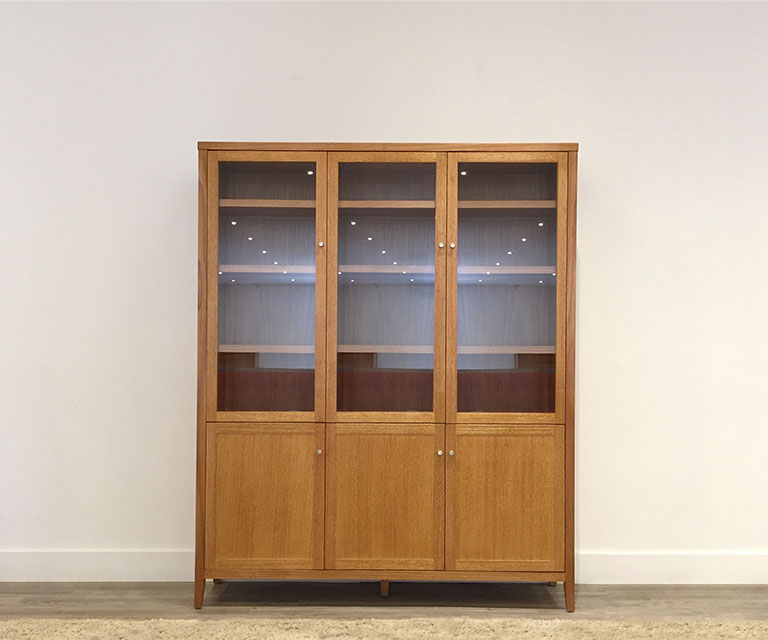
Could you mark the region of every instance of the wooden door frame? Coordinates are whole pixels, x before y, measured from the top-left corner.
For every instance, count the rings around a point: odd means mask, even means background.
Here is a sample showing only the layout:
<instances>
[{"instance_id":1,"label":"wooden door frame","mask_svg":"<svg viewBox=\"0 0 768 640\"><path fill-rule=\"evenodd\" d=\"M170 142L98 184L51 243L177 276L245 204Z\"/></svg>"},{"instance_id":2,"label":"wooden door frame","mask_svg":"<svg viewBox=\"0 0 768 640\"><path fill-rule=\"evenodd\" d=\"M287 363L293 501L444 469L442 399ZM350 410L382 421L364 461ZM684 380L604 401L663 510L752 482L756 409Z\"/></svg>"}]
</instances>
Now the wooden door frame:
<instances>
[{"instance_id":1,"label":"wooden door frame","mask_svg":"<svg viewBox=\"0 0 768 640\"><path fill-rule=\"evenodd\" d=\"M327 153L303 151L209 151L207 161L207 286L207 420L213 422L321 422L325 421L326 391L325 371L326 343L326 274L327 166ZM315 162L315 348L314 393L314 411L217 411L218 352L218 269L214 268L218 265L219 177L219 162Z\"/></svg>"},{"instance_id":2,"label":"wooden door frame","mask_svg":"<svg viewBox=\"0 0 768 640\"><path fill-rule=\"evenodd\" d=\"M296 436L305 435L314 437L314 446L320 453L314 456L312 519L312 529L309 534L311 541L310 560L308 567L304 561L292 562L293 566L286 566L285 559L279 561L255 561L251 559L239 559L247 562L227 560L215 564L216 526L213 510L205 520L205 572L210 573L219 570L302 569L322 570L324 565L325 479L326 472L325 457L325 424L315 422L293 423L274 422L270 423L246 424L238 422L211 423L207 426L206 447L208 454L205 464L206 475L205 496L206 503L213 509L216 502L217 489L215 485L216 477L216 458L217 436L232 434L249 436L286 435Z\"/></svg>"},{"instance_id":3,"label":"wooden door frame","mask_svg":"<svg viewBox=\"0 0 768 640\"><path fill-rule=\"evenodd\" d=\"M446 421L453 424L563 424L565 420L566 388L566 316L568 203L568 152L504 152L480 152L448 153L447 212L448 243L458 247L458 165L463 162L514 163L536 163L557 164L557 245L556 334L555 411L551 413L530 413L492 412L461 413L457 412L457 356L458 250L453 248L448 250L447 265L446 317Z\"/></svg>"},{"instance_id":4,"label":"wooden door frame","mask_svg":"<svg viewBox=\"0 0 768 640\"><path fill-rule=\"evenodd\" d=\"M445 568L445 531L446 489L445 480L446 468L445 425L441 423L428 424L424 423L346 423L326 423L326 451L325 496L326 500L325 517L325 571L347 571L351 572L364 570L387 571L395 574L406 570L442 572ZM434 556L434 567L416 569L412 566L401 566L396 568L380 569L369 567L359 567L355 569L337 567L336 546L336 506L335 470L337 462L337 432L365 435L417 435L422 430L426 431L433 430L434 466L434 473L432 480L434 484L433 525L432 547Z\"/></svg>"},{"instance_id":5,"label":"wooden door frame","mask_svg":"<svg viewBox=\"0 0 768 640\"><path fill-rule=\"evenodd\" d=\"M568 537L567 497L569 483L566 460L567 436L563 425L551 425L533 424L529 425L513 424L504 425L498 424L446 424L446 449L449 455L446 463L445 502L445 570L456 571L456 532L458 515L456 511L458 477L456 477L456 466L462 455L462 450L458 442L459 436L470 437L477 435L502 434L507 437L543 436L552 435L555 439L556 454L555 458L556 464L559 458L560 470L556 472L554 493L556 502L552 507L556 516L556 547L563 554L555 560L556 567L540 561L498 562L487 562L482 566L478 566L477 571L547 571L567 574L567 564L568 552L566 548ZM472 571L473 569L462 568L461 571Z\"/></svg>"},{"instance_id":6,"label":"wooden door frame","mask_svg":"<svg viewBox=\"0 0 768 640\"><path fill-rule=\"evenodd\" d=\"M445 240L446 232L446 172L447 154L434 152L328 152L327 239L327 336L326 359L327 366L326 421L331 422L383 422L440 423L445 421L445 365L446 323L445 316L446 272ZM436 168L435 215L435 286L433 348L433 408L432 412L337 411L338 277L339 163L375 163L434 163Z\"/></svg>"}]
</instances>

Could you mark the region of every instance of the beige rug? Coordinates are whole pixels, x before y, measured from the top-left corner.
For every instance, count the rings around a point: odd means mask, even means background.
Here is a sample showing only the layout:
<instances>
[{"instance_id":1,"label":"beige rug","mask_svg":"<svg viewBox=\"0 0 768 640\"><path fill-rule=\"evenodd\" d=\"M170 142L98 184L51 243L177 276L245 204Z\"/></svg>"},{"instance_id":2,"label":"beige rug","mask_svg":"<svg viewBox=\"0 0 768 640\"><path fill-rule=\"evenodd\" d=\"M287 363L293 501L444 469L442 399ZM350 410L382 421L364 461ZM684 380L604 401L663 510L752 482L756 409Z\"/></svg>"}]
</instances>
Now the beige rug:
<instances>
[{"instance_id":1,"label":"beige rug","mask_svg":"<svg viewBox=\"0 0 768 640\"><path fill-rule=\"evenodd\" d=\"M64 619L24 619L0 621L0 640L38 639L55 640L143 640L147 639L170 640L291 640L340 639L344 640L398 638L408 639L427 638L458 640L482 639L567 640L646 640L687 639L704 640L768 638L768 621L646 621L620 622L596 620L548 620L528 619L413 618L409 619L364 619L351 621L324 619L134 620Z\"/></svg>"}]
</instances>

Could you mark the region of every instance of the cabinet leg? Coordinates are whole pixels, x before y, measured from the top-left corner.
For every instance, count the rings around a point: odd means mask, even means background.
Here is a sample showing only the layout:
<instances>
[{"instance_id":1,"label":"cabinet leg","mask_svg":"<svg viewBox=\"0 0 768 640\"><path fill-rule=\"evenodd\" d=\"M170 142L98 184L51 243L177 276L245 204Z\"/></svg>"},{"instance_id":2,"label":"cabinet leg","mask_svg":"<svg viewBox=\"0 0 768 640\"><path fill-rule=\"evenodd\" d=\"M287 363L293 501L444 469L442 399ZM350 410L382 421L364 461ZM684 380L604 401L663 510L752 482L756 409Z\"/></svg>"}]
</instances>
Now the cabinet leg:
<instances>
[{"instance_id":1,"label":"cabinet leg","mask_svg":"<svg viewBox=\"0 0 768 640\"><path fill-rule=\"evenodd\" d=\"M203 600L205 587L205 580L201 573L199 576L196 572L194 584L194 609L201 609L203 604Z\"/></svg>"},{"instance_id":2,"label":"cabinet leg","mask_svg":"<svg viewBox=\"0 0 768 640\"><path fill-rule=\"evenodd\" d=\"M575 609L575 591L573 578L569 578L564 583L564 588L566 604L566 608L567 612L573 612Z\"/></svg>"},{"instance_id":3,"label":"cabinet leg","mask_svg":"<svg viewBox=\"0 0 768 640\"><path fill-rule=\"evenodd\" d=\"M389 593L389 581L380 581L380 586L381 596L384 597L388 597Z\"/></svg>"}]
</instances>

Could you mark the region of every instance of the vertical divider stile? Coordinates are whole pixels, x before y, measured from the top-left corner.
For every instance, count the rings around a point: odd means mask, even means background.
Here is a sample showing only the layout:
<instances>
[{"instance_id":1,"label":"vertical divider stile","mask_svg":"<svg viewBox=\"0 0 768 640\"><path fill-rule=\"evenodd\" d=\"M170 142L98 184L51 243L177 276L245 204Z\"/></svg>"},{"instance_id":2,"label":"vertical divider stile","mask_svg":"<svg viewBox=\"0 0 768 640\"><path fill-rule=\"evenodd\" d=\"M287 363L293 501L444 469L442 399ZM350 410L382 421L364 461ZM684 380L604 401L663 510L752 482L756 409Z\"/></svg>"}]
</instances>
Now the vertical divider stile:
<instances>
[{"instance_id":1,"label":"vertical divider stile","mask_svg":"<svg viewBox=\"0 0 768 640\"><path fill-rule=\"evenodd\" d=\"M457 248L452 251L448 249L451 242L457 243L457 215L458 183L457 179L458 171L458 156L454 153L447 153L447 169L446 200L447 234L444 251L447 253L446 268L446 419L447 423L456 423L457 414L457 267Z\"/></svg>"},{"instance_id":2,"label":"vertical divider stile","mask_svg":"<svg viewBox=\"0 0 768 640\"><path fill-rule=\"evenodd\" d=\"M339 164L337 155L329 152L327 167L327 238L326 265L327 271L326 294L326 394L326 414L325 418L327 422L337 422L337 340L338 280L337 276L338 266L338 186L339 181L338 170Z\"/></svg>"}]
</instances>

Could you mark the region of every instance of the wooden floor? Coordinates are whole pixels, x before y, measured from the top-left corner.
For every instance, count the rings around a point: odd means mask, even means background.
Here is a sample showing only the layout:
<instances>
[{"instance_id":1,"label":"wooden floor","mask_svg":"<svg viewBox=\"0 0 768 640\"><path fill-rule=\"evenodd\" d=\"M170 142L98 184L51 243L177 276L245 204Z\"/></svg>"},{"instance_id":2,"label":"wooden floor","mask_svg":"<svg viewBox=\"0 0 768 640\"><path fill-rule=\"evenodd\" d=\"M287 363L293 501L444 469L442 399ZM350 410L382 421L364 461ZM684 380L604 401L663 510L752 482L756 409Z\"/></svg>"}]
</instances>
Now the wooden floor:
<instances>
[{"instance_id":1,"label":"wooden floor","mask_svg":"<svg viewBox=\"0 0 768 640\"><path fill-rule=\"evenodd\" d=\"M234 617L317 617L343 619L372 617L387 618L448 616L625 619L662 618L768 619L768 585L738 586L576 586L576 613L565 613L562 585L483 583L390 583L390 597L379 596L379 583L233 582L207 583L204 609L198 612L192 608L192 583L0 583L0 618L33 617L163 618Z\"/></svg>"}]
</instances>

